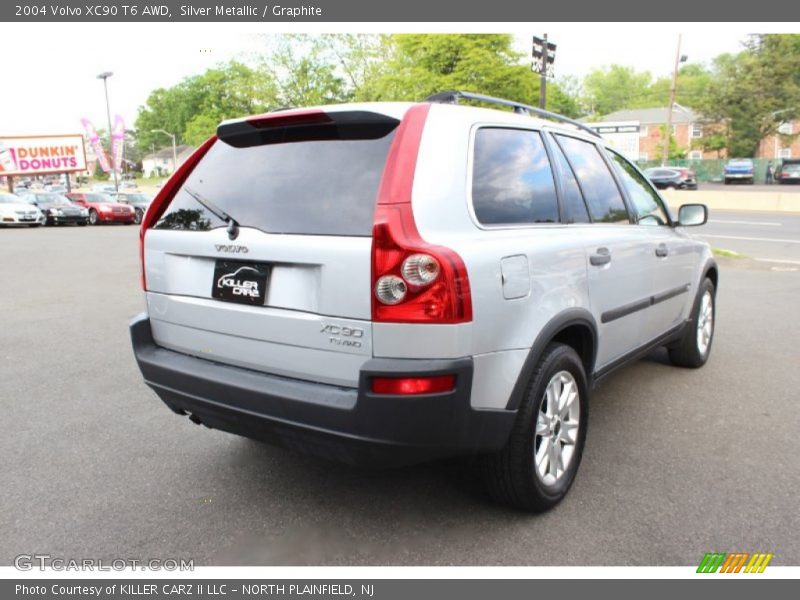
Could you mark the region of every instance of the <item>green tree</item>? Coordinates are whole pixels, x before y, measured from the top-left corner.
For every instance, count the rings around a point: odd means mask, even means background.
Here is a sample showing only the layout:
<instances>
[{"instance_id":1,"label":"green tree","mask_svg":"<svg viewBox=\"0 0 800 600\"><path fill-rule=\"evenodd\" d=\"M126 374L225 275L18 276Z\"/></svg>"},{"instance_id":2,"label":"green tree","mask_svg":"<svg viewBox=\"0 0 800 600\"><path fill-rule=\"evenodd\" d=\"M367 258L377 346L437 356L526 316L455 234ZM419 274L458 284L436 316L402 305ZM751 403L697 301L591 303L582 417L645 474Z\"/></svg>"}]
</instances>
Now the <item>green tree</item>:
<instances>
[{"instance_id":1,"label":"green tree","mask_svg":"<svg viewBox=\"0 0 800 600\"><path fill-rule=\"evenodd\" d=\"M101 167L99 161L96 161L93 176L94 179L98 181L104 181L109 180L110 174L105 172Z\"/></svg>"},{"instance_id":2,"label":"green tree","mask_svg":"<svg viewBox=\"0 0 800 600\"><path fill-rule=\"evenodd\" d=\"M397 34L381 40L381 46L373 51L373 55L383 56L383 62L378 65L372 64L369 78L360 89L356 90L355 97L361 100L418 100L435 93L453 89L470 91L512 99L531 104L538 104L539 78L531 72L528 60L512 48L512 35L500 34ZM547 109L575 116L579 111L576 102L555 83L549 83Z\"/></svg>"},{"instance_id":3,"label":"green tree","mask_svg":"<svg viewBox=\"0 0 800 600\"><path fill-rule=\"evenodd\" d=\"M592 70L584 79L583 86L591 114L604 115L624 109L640 107L649 103L647 96L650 92L652 78L649 72L637 72L632 68L619 65L611 65L607 67Z\"/></svg>"},{"instance_id":4,"label":"green tree","mask_svg":"<svg viewBox=\"0 0 800 600\"><path fill-rule=\"evenodd\" d=\"M713 73L702 64L689 64L681 67L678 73L676 88L676 102L684 106L695 108L703 107L707 102L713 87ZM636 108L668 106L669 102L670 92L672 81L672 76L664 76L656 79L639 100L634 103Z\"/></svg>"},{"instance_id":5,"label":"green tree","mask_svg":"<svg viewBox=\"0 0 800 600\"><path fill-rule=\"evenodd\" d=\"M187 77L174 87L157 89L150 94L145 105L140 107L135 125L138 132L138 146L144 151L150 151L152 146L163 147L170 142L162 133L154 133L153 130L160 129L176 134L178 143L198 144L214 132L217 124L222 120L266 111L277 106L277 86L270 77L240 62L232 61L195 76Z\"/></svg>"},{"instance_id":6,"label":"green tree","mask_svg":"<svg viewBox=\"0 0 800 600\"><path fill-rule=\"evenodd\" d=\"M333 55L334 44L328 36L289 35L278 38L274 43L268 55L261 58L260 70L275 82L278 105L287 107L321 105L349 101L352 91L346 84L341 68ZM346 53L346 48L341 50Z\"/></svg>"},{"instance_id":7,"label":"green tree","mask_svg":"<svg viewBox=\"0 0 800 600\"><path fill-rule=\"evenodd\" d=\"M725 124L726 145L729 156L751 157L755 155L762 140L767 136L776 134L781 123L798 118L800 114L800 34L765 34L753 36L740 53L720 55L714 62L712 92L708 95L700 108L708 120Z\"/></svg>"}]
</instances>

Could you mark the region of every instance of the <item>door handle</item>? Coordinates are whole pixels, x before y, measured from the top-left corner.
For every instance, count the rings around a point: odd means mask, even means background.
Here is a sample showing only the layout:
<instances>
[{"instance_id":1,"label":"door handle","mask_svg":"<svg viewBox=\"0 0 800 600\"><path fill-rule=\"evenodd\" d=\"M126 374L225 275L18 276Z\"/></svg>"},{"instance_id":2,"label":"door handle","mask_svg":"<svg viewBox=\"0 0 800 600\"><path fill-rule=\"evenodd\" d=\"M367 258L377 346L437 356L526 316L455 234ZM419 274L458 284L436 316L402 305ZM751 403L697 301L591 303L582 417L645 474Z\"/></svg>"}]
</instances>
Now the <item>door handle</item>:
<instances>
[{"instance_id":1,"label":"door handle","mask_svg":"<svg viewBox=\"0 0 800 600\"><path fill-rule=\"evenodd\" d=\"M658 257L667 257L668 255L668 249L666 245L662 243L656 247L655 251L655 255Z\"/></svg>"},{"instance_id":2,"label":"door handle","mask_svg":"<svg viewBox=\"0 0 800 600\"><path fill-rule=\"evenodd\" d=\"M594 266L601 266L607 264L611 262L611 257L609 249L605 247L600 247L602 248L598 248L595 254L590 255L590 264Z\"/></svg>"}]
</instances>

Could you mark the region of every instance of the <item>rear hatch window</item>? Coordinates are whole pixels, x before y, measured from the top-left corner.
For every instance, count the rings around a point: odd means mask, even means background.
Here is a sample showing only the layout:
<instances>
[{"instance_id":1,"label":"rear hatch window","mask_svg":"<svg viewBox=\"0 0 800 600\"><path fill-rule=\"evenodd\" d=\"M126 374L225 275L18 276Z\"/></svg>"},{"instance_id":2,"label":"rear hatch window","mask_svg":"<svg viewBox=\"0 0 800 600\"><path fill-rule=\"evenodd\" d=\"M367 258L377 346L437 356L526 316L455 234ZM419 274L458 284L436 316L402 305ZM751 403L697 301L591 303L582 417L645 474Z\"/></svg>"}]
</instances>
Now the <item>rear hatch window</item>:
<instances>
[{"instance_id":1,"label":"rear hatch window","mask_svg":"<svg viewBox=\"0 0 800 600\"><path fill-rule=\"evenodd\" d=\"M348 118L335 117L329 122L303 126L271 126L269 121L225 138L221 136L188 177L166 211L154 226L158 229L205 231L227 225L224 221L197 201L187 189L212 203L244 227L252 227L267 233L346 236L371 236L378 188L389 149L398 121L382 115L367 113L355 113L360 116Z\"/></svg>"}]
</instances>

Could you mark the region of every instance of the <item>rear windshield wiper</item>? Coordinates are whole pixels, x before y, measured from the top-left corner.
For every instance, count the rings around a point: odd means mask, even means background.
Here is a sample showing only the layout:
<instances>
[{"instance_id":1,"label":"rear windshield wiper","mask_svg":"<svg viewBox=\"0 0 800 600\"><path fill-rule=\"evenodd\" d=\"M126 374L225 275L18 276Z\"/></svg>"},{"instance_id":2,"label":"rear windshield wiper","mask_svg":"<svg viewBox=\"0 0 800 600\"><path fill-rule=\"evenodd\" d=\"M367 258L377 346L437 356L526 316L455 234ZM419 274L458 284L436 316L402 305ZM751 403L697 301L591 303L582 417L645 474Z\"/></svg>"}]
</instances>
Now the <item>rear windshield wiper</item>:
<instances>
[{"instance_id":1,"label":"rear windshield wiper","mask_svg":"<svg viewBox=\"0 0 800 600\"><path fill-rule=\"evenodd\" d=\"M228 224L226 229L229 239L234 240L238 235L240 225L234 218L218 207L211 201L203 197L197 192L186 186L184 186L184 190L195 200L218 218Z\"/></svg>"}]
</instances>

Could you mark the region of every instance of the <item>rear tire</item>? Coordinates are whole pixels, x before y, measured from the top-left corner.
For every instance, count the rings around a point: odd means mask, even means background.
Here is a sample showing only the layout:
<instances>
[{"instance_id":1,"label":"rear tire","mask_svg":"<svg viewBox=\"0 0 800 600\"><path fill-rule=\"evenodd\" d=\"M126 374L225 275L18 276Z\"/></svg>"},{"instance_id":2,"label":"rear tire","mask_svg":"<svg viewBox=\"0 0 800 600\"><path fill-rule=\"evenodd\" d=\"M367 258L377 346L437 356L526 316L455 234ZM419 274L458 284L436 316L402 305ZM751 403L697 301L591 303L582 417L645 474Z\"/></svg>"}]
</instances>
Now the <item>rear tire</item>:
<instances>
[{"instance_id":1,"label":"rear tire","mask_svg":"<svg viewBox=\"0 0 800 600\"><path fill-rule=\"evenodd\" d=\"M98 214L93 208L91 211L90 209L88 220L89 224L93 225L97 225L98 223Z\"/></svg>"},{"instance_id":2,"label":"rear tire","mask_svg":"<svg viewBox=\"0 0 800 600\"><path fill-rule=\"evenodd\" d=\"M141 222L143 218L143 212L140 208L135 210L134 223L137 224L137 225L142 223Z\"/></svg>"},{"instance_id":3,"label":"rear tire","mask_svg":"<svg viewBox=\"0 0 800 600\"><path fill-rule=\"evenodd\" d=\"M669 358L673 365L690 368L699 368L707 362L712 345L716 318L715 289L714 285L710 279L705 279L698 290L698 294L693 305L691 319L686 324L684 332L680 340L674 347L668 348Z\"/></svg>"},{"instance_id":4,"label":"rear tire","mask_svg":"<svg viewBox=\"0 0 800 600\"><path fill-rule=\"evenodd\" d=\"M552 343L547 346L532 375L507 444L502 451L481 458L481 472L490 496L498 502L526 511L541 512L552 508L562 500L570 488L580 463L585 440L588 414L588 384L583 364L575 350L564 344Z\"/></svg>"}]
</instances>

